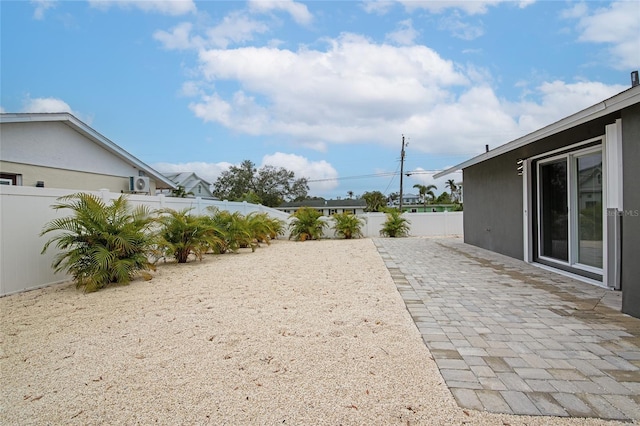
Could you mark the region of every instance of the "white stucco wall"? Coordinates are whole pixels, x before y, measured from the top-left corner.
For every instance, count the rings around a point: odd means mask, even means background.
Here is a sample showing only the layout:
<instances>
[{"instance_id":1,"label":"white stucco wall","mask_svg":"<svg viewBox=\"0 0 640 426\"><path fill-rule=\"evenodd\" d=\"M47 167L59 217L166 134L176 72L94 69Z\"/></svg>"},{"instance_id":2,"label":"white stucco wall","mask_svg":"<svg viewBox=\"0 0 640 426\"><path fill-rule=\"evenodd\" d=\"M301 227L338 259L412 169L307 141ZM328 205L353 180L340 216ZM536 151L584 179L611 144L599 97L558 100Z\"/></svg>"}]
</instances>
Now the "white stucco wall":
<instances>
[{"instance_id":1,"label":"white stucco wall","mask_svg":"<svg viewBox=\"0 0 640 426\"><path fill-rule=\"evenodd\" d=\"M34 185L36 180L44 180L47 187L94 190L108 188L113 191L128 190L128 177L140 175L138 169L81 134L62 122L23 122L19 123L0 123L0 157L4 163L12 163L12 167L7 169L7 164L3 164L3 170L23 174L23 185L27 186ZM80 175L66 174L62 171L82 172L98 176L126 178L114 187L108 185L113 181L106 180L104 185L96 184L78 187L78 179ZM44 170L36 170L37 166L51 169L48 180L38 176L28 177L31 172L42 174ZM18 171L13 171L21 164L35 167L31 169L27 167ZM155 193L155 184L151 191Z\"/></svg>"}]
</instances>

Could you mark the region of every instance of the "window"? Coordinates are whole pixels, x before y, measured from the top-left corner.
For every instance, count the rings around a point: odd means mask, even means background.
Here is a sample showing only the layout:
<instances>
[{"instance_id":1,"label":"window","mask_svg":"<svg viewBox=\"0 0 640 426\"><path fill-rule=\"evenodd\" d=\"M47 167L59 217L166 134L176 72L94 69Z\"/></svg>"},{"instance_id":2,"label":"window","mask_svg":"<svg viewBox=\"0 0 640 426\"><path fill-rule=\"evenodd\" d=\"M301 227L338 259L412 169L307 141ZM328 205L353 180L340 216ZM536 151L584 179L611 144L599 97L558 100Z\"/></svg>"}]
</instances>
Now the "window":
<instances>
[{"instance_id":1,"label":"window","mask_svg":"<svg viewBox=\"0 0 640 426\"><path fill-rule=\"evenodd\" d=\"M538 227L538 258L563 264L572 268L598 274L602 274L603 262L603 215L602 152L599 147L580 150L539 161L537 165Z\"/></svg>"},{"instance_id":2,"label":"window","mask_svg":"<svg viewBox=\"0 0 640 426\"><path fill-rule=\"evenodd\" d=\"M5 185L22 185L22 176L21 174L9 173L0 173L0 184Z\"/></svg>"}]
</instances>

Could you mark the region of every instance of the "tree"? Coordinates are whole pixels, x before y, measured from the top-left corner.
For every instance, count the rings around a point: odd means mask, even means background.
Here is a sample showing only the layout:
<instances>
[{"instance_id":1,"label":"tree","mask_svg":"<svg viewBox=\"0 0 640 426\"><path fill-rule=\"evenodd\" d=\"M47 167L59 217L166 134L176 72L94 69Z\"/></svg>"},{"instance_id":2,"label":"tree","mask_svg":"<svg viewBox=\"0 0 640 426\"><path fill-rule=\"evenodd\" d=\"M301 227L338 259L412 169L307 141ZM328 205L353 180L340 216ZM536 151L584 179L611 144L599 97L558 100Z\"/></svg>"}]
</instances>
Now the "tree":
<instances>
[{"instance_id":1,"label":"tree","mask_svg":"<svg viewBox=\"0 0 640 426\"><path fill-rule=\"evenodd\" d=\"M429 199L431 200L435 199L435 195L433 191L437 189L438 188L434 185L431 184L429 185L416 184L412 186L418 189L420 198L422 198L425 208Z\"/></svg>"},{"instance_id":2,"label":"tree","mask_svg":"<svg viewBox=\"0 0 640 426\"><path fill-rule=\"evenodd\" d=\"M455 193L457 189L457 186L454 180L453 179L449 179L444 186L450 189L450 200L455 200Z\"/></svg>"},{"instance_id":3,"label":"tree","mask_svg":"<svg viewBox=\"0 0 640 426\"><path fill-rule=\"evenodd\" d=\"M361 198L365 200L366 206L365 211L370 212L379 212L385 207L386 203L386 197L379 191L374 191L370 192L365 192Z\"/></svg>"},{"instance_id":4,"label":"tree","mask_svg":"<svg viewBox=\"0 0 640 426\"><path fill-rule=\"evenodd\" d=\"M353 199L354 195L354 192L350 190L351 191L347 191L347 195L349 199Z\"/></svg>"},{"instance_id":5,"label":"tree","mask_svg":"<svg viewBox=\"0 0 640 426\"><path fill-rule=\"evenodd\" d=\"M451 204L452 202L449 193L445 192L443 192L436 200L437 203L440 204Z\"/></svg>"},{"instance_id":6,"label":"tree","mask_svg":"<svg viewBox=\"0 0 640 426\"><path fill-rule=\"evenodd\" d=\"M223 172L213 185L213 193L216 197L235 201L248 199L255 200L268 207L277 207L285 201L289 201L305 198L309 189L306 178L296 179L294 172L268 165L259 169L249 160L245 160L238 166L231 166L228 171Z\"/></svg>"},{"instance_id":7,"label":"tree","mask_svg":"<svg viewBox=\"0 0 640 426\"><path fill-rule=\"evenodd\" d=\"M194 196L194 192L190 191L187 192L185 187L181 185L178 185L176 189L172 189L171 192L171 196L174 197L182 198L186 198L191 195L192 196Z\"/></svg>"},{"instance_id":8,"label":"tree","mask_svg":"<svg viewBox=\"0 0 640 426\"><path fill-rule=\"evenodd\" d=\"M121 196L107 204L94 194L78 193L58 198L58 203L51 207L56 210L68 209L74 212L72 216L54 219L45 225L40 235L56 232L55 236L45 244L42 253L53 243L61 252L55 256L53 263L56 272L65 271L72 275L77 288L83 288L87 292L96 291L111 283L126 284L137 275L141 275L148 280L152 276L146 271L156 269L150 261L155 241L150 232L152 221L149 209L143 205L131 209L125 196Z\"/></svg>"},{"instance_id":9,"label":"tree","mask_svg":"<svg viewBox=\"0 0 640 426\"><path fill-rule=\"evenodd\" d=\"M399 199L399 194L398 192L394 192L388 195L388 201L392 203L392 204L397 200Z\"/></svg>"}]
</instances>

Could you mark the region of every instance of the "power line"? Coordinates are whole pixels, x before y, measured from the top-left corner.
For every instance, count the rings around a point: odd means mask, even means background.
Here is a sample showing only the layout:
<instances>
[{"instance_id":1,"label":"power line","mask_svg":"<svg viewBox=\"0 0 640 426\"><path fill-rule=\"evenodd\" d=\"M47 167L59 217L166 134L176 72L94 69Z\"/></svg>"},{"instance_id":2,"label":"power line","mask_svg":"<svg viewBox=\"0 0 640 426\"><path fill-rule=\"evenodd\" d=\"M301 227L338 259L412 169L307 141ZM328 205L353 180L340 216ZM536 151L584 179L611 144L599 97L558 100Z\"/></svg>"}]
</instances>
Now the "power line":
<instances>
[{"instance_id":1,"label":"power line","mask_svg":"<svg viewBox=\"0 0 640 426\"><path fill-rule=\"evenodd\" d=\"M393 176L393 177L401 175L397 170L394 172L389 172L372 174L341 177L329 178L307 180L308 183L314 182L318 182L340 180L363 179L372 178ZM434 174L442 170L418 170L414 171L403 172L405 176L410 176L416 174Z\"/></svg>"}]
</instances>

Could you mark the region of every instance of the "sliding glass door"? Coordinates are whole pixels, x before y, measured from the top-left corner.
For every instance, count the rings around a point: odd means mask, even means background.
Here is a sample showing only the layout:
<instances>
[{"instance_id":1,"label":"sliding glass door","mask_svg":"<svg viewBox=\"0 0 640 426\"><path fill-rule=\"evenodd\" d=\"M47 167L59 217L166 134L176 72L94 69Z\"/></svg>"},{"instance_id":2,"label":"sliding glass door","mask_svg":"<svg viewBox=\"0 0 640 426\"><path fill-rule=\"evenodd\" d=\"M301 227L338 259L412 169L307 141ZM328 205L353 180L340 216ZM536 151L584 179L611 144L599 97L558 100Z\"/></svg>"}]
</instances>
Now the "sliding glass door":
<instances>
[{"instance_id":1,"label":"sliding glass door","mask_svg":"<svg viewBox=\"0 0 640 426\"><path fill-rule=\"evenodd\" d=\"M578 241L577 248L577 263L598 268L603 268L603 203L602 180L602 152L597 152L575 157L577 177L576 187L577 227L577 237Z\"/></svg>"},{"instance_id":2,"label":"sliding glass door","mask_svg":"<svg viewBox=\"0 0 640 426\"><path fill-rule=\"evenodd\" d=\"M542 256L565 261L569 261L569 212L567 180L567 159L559 159L540 165L540 196L541 238L540 251Z\"/></svg>"},{"instance_id":3,"label":"sliding glass door","mask_svg":"<svg viewBox=\"0 0 640 426\"><path fill-rule=\"evenodd\" d=\"M542 259L597 274L602 274L603 260L603 187L602 150L598 147L561 155L538 161L537 179L538 195L538 257Z\"/></svg>"}]
</instances>

